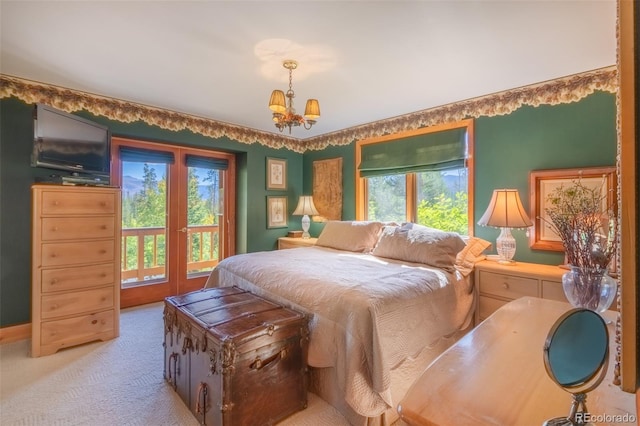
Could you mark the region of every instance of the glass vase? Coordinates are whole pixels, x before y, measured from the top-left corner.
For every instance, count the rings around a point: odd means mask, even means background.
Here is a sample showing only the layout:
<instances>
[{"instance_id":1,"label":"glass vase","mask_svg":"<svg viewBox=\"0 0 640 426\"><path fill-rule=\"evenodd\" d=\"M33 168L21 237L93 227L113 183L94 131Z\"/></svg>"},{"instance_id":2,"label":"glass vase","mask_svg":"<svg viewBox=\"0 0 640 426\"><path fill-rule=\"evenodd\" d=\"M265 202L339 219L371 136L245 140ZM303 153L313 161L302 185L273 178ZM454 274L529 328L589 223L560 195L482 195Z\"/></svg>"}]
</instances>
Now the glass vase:
<instances>
[{"instance_id":1,"label":"glass vase","mask_svg":"<svg viewBox=\"0 0 640 426\"><path fill-rule=\"evenodd\" d=\"M571 270L563 274L562 280L564 293L571 305L578 308L586 308L598 312L603 312L609 308L615 299L617 291L617 282L607 274L606 269L594 269L575 267L571 267Z\"/></svg>"}]
</instances>

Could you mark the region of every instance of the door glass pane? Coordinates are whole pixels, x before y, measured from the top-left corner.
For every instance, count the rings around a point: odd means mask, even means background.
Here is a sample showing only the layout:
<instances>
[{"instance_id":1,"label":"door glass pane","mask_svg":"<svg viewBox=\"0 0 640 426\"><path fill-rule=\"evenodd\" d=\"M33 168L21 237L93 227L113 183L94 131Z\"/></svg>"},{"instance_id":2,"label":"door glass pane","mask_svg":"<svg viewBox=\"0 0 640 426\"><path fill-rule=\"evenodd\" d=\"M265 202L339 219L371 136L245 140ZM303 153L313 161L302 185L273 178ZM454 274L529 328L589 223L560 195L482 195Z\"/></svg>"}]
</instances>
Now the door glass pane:
<instances>
[{"instance_id":1,"label":"door glass pane","mask_svg":"<svg viewBox=\"0 0 640 426\"><path fill-rule=\"evenodd\" d=\"M367 206L367 216L368 220L384 221L395 221L399 223L406 221L406 179L405 175L399 174L394 175L380 176L367 178L367 191L368 195Z\"/></svg>"},{"instance_id":2,"label":"door glass pane","mask_svg":"<svg viewBox=\"0 0 640 426\"><path fill-rule=\"evenodd\" d=\"M221 257L220 248L220 224L222 209L221 172L217 170L197 167L188 167L187 234L187 276L190 277L205 274L216 266Z\"/></svg>"},{"instance_id":3,"label":"door glass pane","mask_svg":"<svg viewBox=\"0 0 640 426\"><path fill-rule=\"evenodd\" d=\"M416 174L417 188L417 208L416 217L419 224L448 231L456 232L462 235L468 234L468 180L466 167L452 170L422 172Z\"/></svg>"},{"instance_id":4,"label":"door glass pane","mask_svg":"<svg viewBox=\"0 0 640 426\"><path fill-rule=\"evenodd\" d=\"M166 248L167 192L166 178L167 174L167 164L161 163L146 163L122 161L122 288L162 281L166 278Z\"/></svg>"}]
</instances>

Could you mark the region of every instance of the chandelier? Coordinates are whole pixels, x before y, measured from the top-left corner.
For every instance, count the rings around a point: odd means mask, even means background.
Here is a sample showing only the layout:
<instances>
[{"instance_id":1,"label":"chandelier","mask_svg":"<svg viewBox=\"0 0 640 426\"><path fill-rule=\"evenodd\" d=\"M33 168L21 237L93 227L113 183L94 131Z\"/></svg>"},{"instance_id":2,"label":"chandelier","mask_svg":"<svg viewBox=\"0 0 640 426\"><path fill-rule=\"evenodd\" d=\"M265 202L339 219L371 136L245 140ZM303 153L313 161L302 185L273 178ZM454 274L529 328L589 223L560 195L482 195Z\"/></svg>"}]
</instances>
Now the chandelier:
<instances>
[{"instance_id":1,"label":"chandelier","mask_svg":"<svg viewBox=\"0 0 640 426\"><path fill-rule=\"evenodd\" d=\"M308 99L306 103L304 117L296 113L293 104L294 92L292 88L292 71L297 68L298 64L295 60L283 60L283 67L289 70L289 90L285 93L280 90L273 90L269 103L269 107L273 112L273 120L277 128L282 132L287 127L290 134L292 127L297 127L301 125L308 130L316 123L316 119L320 116L320 111L319 104L317 99ZM287 99L285 102L285 95Z\"/></svg>"}]
</instances>

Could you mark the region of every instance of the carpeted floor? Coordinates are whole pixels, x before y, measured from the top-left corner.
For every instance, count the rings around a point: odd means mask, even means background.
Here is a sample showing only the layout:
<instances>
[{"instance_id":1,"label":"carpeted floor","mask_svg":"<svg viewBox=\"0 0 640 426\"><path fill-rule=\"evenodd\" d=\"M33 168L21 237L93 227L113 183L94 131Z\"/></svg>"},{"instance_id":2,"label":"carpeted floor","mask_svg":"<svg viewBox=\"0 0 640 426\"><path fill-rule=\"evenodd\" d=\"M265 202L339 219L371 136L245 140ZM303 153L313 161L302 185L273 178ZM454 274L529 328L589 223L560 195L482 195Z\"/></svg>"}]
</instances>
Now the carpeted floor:
<instances>
[{"instance_id":1,"label":"carpeted floor","mask_svg":"<svg viewBox=\"0 0 640 426\"><path fill-rule=\"evenodd\" d=\"M107 342L98 342L64 350L50 356L30 358L30 340L0 345L0 422L1 426L18 425L90 425L95 426L110 425L182 425L199 425L196 420L163 378L163 333L162 304L157 303L121 311L121 337ZM278 426L339 426L348 424L335 409L313 394L309 394L309 407L285 420Z\"/></svg>"}]
</instances>

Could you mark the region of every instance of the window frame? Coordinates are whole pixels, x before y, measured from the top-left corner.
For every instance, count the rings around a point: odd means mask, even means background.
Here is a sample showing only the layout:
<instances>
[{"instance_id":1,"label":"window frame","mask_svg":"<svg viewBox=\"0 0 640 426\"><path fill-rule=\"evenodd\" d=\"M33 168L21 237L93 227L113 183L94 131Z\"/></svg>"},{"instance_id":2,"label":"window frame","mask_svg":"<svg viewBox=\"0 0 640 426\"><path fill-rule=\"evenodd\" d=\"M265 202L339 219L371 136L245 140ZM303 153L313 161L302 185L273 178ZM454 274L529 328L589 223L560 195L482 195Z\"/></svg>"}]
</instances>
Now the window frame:
<instances>
[{"instance_id":1,"label":"window frame","mask_svg":"<svg viewBox=\"0 0 640 426\"><path fill-rule=\"evenodd\" d=\"M391 143L395 140L403 139L408 137L460 128L465 128L467 135L467 155L465 163L468 177L468 235L473 237L475 224L474 213L474 182L475 178L474 155L475 140L474 135L474 119L465 119L460 121L441 124L377 137L364 139L356 141L355 150L355 172L356 220L367 220L367 208L368 190L367 179L360 176L358 166L361 161L361 154L362 146L377 143ZM406 175L406 201L407 221L416 222L416 209L417 181L415 172Z\"/></svg>"}]
</instances>

